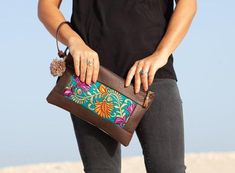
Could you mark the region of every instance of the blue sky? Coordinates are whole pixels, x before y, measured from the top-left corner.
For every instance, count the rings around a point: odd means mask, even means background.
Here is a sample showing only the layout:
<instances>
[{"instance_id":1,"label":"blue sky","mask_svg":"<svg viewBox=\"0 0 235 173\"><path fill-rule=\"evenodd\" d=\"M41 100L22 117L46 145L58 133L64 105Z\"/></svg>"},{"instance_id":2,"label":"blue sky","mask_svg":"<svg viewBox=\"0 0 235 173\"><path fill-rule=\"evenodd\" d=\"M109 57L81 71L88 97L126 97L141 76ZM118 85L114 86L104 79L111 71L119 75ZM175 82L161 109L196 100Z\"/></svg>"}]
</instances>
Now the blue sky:
<instances>
[{"instance_id":1,"label":"blue sky","mask_svg":"<svg viewBox=\"0 0 235 173\"><path fill-rule=\"evenodd\" d=\"M50 61L56 56L56 51L55 40L47 31L39 21L37 17L37 1L27 1L27 4L16 1L3 1L0 8L1 24L0 32L1 66L0 70L1 78L0 123L0 167L15 165L28 164L42 162L73 161L80 160L80 158L69 114L65 111L51 105L46 102L46 97L54 85L56 80L50 75L49 68ZM198 0L198 12L188 33L182 43L174 53L174 65L178 79L178 84L183 102L185 130L185 142L186 152L227 151L235 151L235 128L234 124L235 120L235 70L234 66L235 62L234 50L235 30L235 14L233 13L235 2L231 0L222 1L216 0ZM122 148L122 156L128 156L141 155L141 149L136 134L129 146ZM71 9L71 0L69 1L63 1L62 10L68 20L70 19Z\"/></svg>"}]
</instances>

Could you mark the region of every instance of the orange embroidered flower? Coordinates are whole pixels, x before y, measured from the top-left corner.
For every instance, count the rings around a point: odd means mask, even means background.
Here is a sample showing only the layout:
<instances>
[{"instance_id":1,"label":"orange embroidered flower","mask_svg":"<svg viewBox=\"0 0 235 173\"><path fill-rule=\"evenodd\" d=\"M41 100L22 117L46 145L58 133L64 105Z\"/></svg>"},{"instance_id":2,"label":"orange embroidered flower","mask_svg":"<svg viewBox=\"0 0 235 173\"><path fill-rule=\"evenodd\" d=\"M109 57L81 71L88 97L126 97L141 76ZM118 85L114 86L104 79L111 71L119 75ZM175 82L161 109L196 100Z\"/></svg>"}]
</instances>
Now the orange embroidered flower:
<instances>
[{"instance_id":1,"label":"orange embroidered flower","mask_svg":"<svg viewBox=\"0 0 235 173\"><path fill-rule=\"evenodd\" d=\"M113 108L113 104L111 103L109 103L105 100L104 100L100 102L98 101L96 101L95 106L95 110L98 114L100 116L104 118L109 118L110 116L110 114Z\"/></svg>"},{"instance_id":2,"label":"orange embroidered flower","mask_svg":"<svg viewBox=\"0 0 235 173\"><path fill-rule=\"evenodd\" d=\"M108 90L106 86L102 84L100 84L99 88L98 88L101 93L102 98L104 96L102 95L108 94Z\"/></svg>"}]
</instances>

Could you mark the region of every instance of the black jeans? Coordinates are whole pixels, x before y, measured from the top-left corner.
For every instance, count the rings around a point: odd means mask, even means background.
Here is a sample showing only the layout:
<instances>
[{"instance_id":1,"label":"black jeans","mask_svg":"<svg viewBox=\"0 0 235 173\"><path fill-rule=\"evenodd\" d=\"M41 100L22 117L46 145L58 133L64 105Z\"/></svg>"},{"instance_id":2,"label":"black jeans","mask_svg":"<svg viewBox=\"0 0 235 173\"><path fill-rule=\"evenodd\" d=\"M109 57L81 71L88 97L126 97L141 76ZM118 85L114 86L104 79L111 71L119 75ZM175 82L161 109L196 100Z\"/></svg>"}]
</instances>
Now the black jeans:
<instances>
[{"instance_id":1,"label":"black jeans","mask_svg":"<svg viewBox=\"0 0 235 173\"><path fill-rule=\"evenodd\" d=\"M150 108L146 112L140 123L137 127L136 132L141 145L146 169L147 173L185 173L186 167L184 161L184 138L183 115L182 100L179 91L177 83L174 79L164 78L166 79L156 79L150 88L156 92L156 96ZM121 173L121 144L116 141L99 129L92 125L76 117L70 113L73 124L76 137L81 158L83 163L85 173Z\"/></svg>"}]
</instances>

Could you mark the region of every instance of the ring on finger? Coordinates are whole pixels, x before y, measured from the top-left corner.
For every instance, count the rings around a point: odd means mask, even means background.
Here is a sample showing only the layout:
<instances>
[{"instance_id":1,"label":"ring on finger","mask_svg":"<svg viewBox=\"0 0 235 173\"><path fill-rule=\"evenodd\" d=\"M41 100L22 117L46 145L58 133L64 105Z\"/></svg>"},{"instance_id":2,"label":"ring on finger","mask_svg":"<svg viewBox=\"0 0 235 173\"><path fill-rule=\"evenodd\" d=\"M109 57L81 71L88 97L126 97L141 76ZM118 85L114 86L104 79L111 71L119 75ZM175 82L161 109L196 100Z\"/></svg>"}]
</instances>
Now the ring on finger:
<instances>
[{"instance_id":1,"label":"ring on finger","mask_svg":"<svg viewBox=\"0 0 235 173\"><path fill-rule=\"evenodd\" d=\"M142 76L147 74L147 71L144 71L142 68L139 73L140 73L141 77Z\"/></svg>"},{"instance_id":2,"label":"ring on finger","mask_svg":"<svg viewBox=\"0 0 235 173\"><path fill-rule=\"evenodd\" d=\"M94 61L95 60L91 59L93 60L87 59L87 64L88 66L92 66Z\"/></svg>"}]
</instances>

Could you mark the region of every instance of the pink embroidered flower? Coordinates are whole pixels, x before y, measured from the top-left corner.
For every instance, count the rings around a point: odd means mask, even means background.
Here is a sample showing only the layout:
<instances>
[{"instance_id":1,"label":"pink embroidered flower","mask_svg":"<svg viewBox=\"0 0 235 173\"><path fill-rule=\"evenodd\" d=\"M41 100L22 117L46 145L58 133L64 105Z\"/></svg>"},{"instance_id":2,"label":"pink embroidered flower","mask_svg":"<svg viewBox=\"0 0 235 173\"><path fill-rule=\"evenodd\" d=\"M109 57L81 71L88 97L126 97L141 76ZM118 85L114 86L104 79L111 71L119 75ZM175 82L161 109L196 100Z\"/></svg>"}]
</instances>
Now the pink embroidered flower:
<instances>
[{"instance_id":1,"label":"pink embroidered flower","mask_svg":"<svg viewBox=\"0 0 235 173\"><path fill-rule=\"evenodd\" d=\"M78 87L82 89L82 91L86 91L84 92L88 91L93 83L92 81L90 85L87 85L85 81L83 83L80 79L80 76L76 76L75 79L76 82Z\"/></svg>"},{"instance_id":2,"label":"pink embroidered flower","mask_svg":"<svg viewBox=\"0 0 235 173\"><path fill-rule=\"evenodd\" d=\"M133 103L127 107L128 112L131 114L134 110L136 106L137 105Z\"/></svg>"},{"instance_id":3,"label":"pink embroidered flower","mask_svg":"<svg viewBox=\"0 0 235 173\"><path fill-rule=\"evenodd\" d=\"M122 116L124 117L116 117L115 121L114 122L114 123L120 125L118 126L123 126L126 120L126 116Z\"/></svg>"},{"instance_id":4,"label":"pink embroidered flower","mask_svg":"<svg viewBox=\"0 0 235 173\"><path fill-rule=\"evenodd\" d=\"M73 94L72 88L65 88L64 91L63 95L64 93L64 95L69 97L70 96Z\"/></svg>"}]
</instances>

